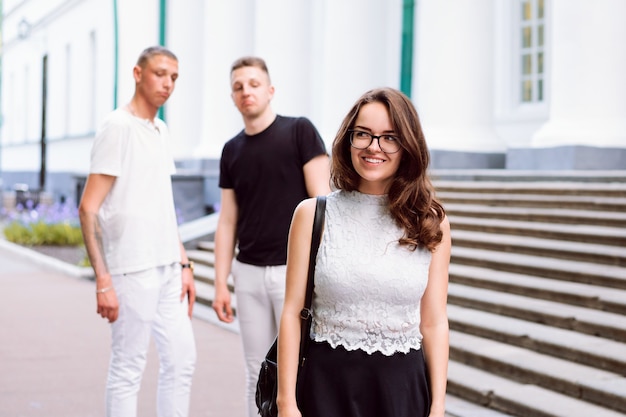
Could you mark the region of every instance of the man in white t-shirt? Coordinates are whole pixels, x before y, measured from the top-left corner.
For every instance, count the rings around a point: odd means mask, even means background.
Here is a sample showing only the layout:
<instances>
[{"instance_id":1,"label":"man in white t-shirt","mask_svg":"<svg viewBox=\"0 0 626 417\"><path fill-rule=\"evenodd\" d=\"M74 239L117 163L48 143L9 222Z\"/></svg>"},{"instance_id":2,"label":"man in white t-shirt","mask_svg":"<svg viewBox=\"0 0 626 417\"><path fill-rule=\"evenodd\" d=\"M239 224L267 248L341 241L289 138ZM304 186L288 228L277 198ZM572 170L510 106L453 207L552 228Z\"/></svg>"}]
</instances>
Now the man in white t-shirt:
<instances>
[{"instance_id":1,"label":"man in white t-shirt","mask_svg":"<svg viewBox=\"0 0 626 417\"><path fill-rule=\"evenodd\" d=\"M184 417L188 415L191 382L196 360L195 343L190 320L195 299L193 267L179 238L171 182L175 167L169 147L169 132L164 122L156 117L157 112L173 92L178 74L178 60L171 51L159 46L148 48L142 52L133 70L136 86L134 96L128 104L112 112L105 120L95 139L91 154L91 167L79 208L81 225L85 244L96 278L97 313L110 322L112 331L112 350L106 386L106 416L129 417L137 415L137 398L151 336L154 336L160 360L157 411L159 417Z\"/></svg>"}]
</instances>

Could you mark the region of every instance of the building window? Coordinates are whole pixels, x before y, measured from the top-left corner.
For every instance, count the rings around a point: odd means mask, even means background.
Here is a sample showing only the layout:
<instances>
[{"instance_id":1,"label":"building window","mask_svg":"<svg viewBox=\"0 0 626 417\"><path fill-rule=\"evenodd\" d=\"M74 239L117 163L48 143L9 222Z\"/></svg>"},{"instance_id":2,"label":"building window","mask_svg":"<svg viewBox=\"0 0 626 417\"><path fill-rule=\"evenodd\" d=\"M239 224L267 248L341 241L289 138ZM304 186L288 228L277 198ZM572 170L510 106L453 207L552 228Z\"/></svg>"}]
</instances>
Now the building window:
<instances>
[{"instance_id":1,"label":"building window","mask_svg":"<svg viewBox=\"0 0 626 417\"><path fill-rule=\"evenodd\" d=\"M520 79L521 83L520 88L520 101L526 103L543 102L544 98L544 51L545 13L544 0L519 0L521 9L520 20Z\"/></svg>"},{"instance_id":2,"label":"building window","mask_svg":"<svg viewBox=\"0 0 626 417\"><path fill-rule=\"evenodd\" d=\"M97 62L96 35L95 31L91 31L89 35L89 69L88 73L89 81L89 92L87 104L89 109L89 123L88 127L90 131L95 131L96 127L96 97L97 85L96 78Z\"/></svg>"},{"instance_id":3,"label":"building window","mask_svg":"<svg viewBox=\"0 0 626 417\"><path fill-rule=\"evenodd\" d=\"M21 142L33 141L32 140L37 137L30 135L29 125L34 126L37 124L33 122L31 103L33 91L32 87L33 81L30 74L30 68L27 63L24 69L23 90L24 92L22 104L22 114L18 116L21 120L22 124L21 129L22 132L21 137Z\"/></svg>"},{"instance_id":4,"label":"building window","mask_svg":"<svg viewBox=\"0 0 626 417\"><path fill-rule=\"evenodd\" d=\"M72 69L72 51L71 46L69 43L65 45L65 75L64 98L64 127L63 137L69 137L72 130L71 122L72 102Z\"/></svg>"}]
</instances>

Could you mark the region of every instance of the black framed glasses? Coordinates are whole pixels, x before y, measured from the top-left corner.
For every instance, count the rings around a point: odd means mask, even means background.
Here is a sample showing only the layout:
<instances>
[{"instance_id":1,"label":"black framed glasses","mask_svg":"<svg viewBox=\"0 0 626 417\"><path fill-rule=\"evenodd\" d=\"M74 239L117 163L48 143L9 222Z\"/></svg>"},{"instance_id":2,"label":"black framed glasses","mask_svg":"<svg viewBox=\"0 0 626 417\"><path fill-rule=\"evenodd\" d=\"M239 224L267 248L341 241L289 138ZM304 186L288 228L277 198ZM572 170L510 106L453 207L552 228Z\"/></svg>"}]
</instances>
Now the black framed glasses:
<instances>
[{"instance_id":1,"label":"black framed glasses","mask_svg":"<svg viewBox=\"0 0 626 417\"><path fill-rule=\"evenodd\" d=\"M377 136L361 130L349 130L351 146L359 150L367 149L376 138L378 140L378 144L381 151L387 154L399 152L401 146L397 137L395 136L386 134Z\"/></svg>"}]
</instances>

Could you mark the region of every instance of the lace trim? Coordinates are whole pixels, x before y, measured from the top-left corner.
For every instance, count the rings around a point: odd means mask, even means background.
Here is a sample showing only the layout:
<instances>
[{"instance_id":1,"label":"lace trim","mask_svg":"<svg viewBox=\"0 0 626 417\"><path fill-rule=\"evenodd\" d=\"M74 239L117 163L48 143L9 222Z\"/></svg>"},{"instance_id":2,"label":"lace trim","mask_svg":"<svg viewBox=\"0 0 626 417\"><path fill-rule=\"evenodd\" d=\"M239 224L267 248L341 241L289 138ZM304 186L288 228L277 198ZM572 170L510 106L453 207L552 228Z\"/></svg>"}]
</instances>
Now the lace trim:
<instances>
[{"instance_id":1,"label":"lace trim","mask_svg":"<svg viewBox=\"0 0 626 417\"><path fill-rule=\"evenodd\" d=\"M360 349L370 354L377 351L387 355L421 348L420 317L420 301L427 284L431 253L424 249L412 250L398 244L398 238L403 234L388 213L386 196L374 196L353 192L349 193L340 191L328 195L325 228L317 259L313 305L313 321L311 336L314 340L327 342L334 348L340 345L349 350Z\"/></svg>"}]
</instances>

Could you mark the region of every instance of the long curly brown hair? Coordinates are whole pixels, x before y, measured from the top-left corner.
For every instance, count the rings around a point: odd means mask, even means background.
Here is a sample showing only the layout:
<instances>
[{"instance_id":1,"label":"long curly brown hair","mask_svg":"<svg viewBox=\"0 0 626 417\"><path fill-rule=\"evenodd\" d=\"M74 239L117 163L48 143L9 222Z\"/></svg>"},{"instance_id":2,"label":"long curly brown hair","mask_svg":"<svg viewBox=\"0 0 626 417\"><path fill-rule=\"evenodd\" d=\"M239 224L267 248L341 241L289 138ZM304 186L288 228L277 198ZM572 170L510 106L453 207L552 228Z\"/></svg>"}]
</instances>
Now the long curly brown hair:
<instances>
[{"instance_id":1,"label":"long curly brown hair","mask_svg":"<svg viewBox=\"0 0 626 417\"><path fill-rule=\"evenodd\" d=\"M428 173L430 156L416 109L408 97L398 90L390 88L379 88L368 91L359 98L345 117L333 142L331 161L331 181L337 189L348 191L357 191L361 178L352 165L350 149L349 132L353 127L362 106L374 102L382 103L388 110L392 126L403 149L401 160L397 171L388 191L389 208L391 215L404 231L404 235L399 239L399 243L415 249L421 246L433 252L442 239L440 224L444 219L445 211L442 205L435 197L435 190Z\"/></svg>"}]
</instances>

